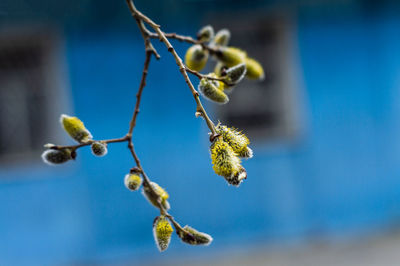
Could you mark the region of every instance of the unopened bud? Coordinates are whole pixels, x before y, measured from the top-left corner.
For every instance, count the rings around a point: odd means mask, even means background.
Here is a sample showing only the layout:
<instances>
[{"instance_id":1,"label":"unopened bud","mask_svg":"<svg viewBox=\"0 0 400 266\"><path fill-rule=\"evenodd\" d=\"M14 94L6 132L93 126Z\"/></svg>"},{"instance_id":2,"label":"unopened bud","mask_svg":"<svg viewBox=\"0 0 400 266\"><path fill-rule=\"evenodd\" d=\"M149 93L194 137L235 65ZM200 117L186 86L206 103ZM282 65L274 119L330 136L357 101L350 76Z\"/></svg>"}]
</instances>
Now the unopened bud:
<instances>
[{"instance_id":1,"label":"unopened bud","mask_svg":"<svg viewBox=\"0 0 400 266\"><path fill-rule=\"evenodd\" d=\"M71 150L69 149L49 149L45 151L44 151L41 156L43 161L48 164L50 165L61 164L66 162L72 159L71 154Z\"/></svg>"},{"instance_id":2,"label":"unopened bud","mask_svg":"<svg viewBox=\"0 0 400 266\"><path fill-rule=\"evenodd\" d=\"M214 39L214 30L212 26L211 25L207 25L200 29L198 33L197 32L197 37L199 41L206 42L210 41L213 37Z\"/></svg>"},{"instance_id":3,"label":"unopened bud","mask_svg":"<svg viewBox=\"0 0 400 266\"><path fill-rule=\"evenodd\" d=\"M94 142L91 146L91 148L93 155L101 157L106 155L108 151L107 148L107 144L102 142Z\"/></svg>"},{"instance_id":4,"label":"unopened bud","mask_svg":"<svg viewBox=\"0 0 400 266\"><path fill-rule=\"evenodd\" d=\"M204 50L201 45L192 45L187 51L185 57L185 62L186 66L193 70L197 71L201 71L204 67L206 64L208 60L209 54L208 50Z\"/></svg>"},{"instance_id":5,"label":"unopened bud","mask_svg":"<svg viewBox=\"0 0 400 266\"><path fill-rule=\"evenodd\" d=\"M76 117L72 117L64 114L60 116L60 122L65 131L69 134L72 138L81 143L83 143L87 142L92 139L92 135L91 134L85 127L82 121Z\"/></svg>"},{"instance_id":6,"label":"unopened bud","mask_svg":"<svg viewBox=\"0 0 400 266\"><path fill-rule=\"evenodd\" d=\"M232 47L220 47L220 52L216 54L218 60L225 64L226 66L231 67L242 63L245 62L246 56L246 52L238 48Z\"/></svg>"},{"instance_id":7,"label":"unopened bud","mask_svg":"<svg viewBox=\"0 0 400 266\"><path fill-rule=\"evenodd\" d=\"M231 35L229 30L227 29L222 29L218 31L215 36L212 43L213 46L227 46L229 42L230 38Z\"/></svg>"},{"instance_id":8,"label":"unopened bud","mask_svg":"<svg viewBox=\"0 0 400 266\"><path fill-rule=\"evenodd\" d=\"M221 90L219 87L219 81L216 81L210 80L206 78L202 78L199 84L198 88L204 97L212 101L223 104L226 104L229 100L228 96L223 92L223 87Z\"/></svg>"},{"instance_id":9,"label":"unopened bud","mask_svg":"<svg viewBox=\"0 0 400 266\"><path fill-rule=\"evenodd\" d=\"M246 77L250 79L261 80L262 80L266 77L265 76L263 68L259 62L254 59L250 58L246 58L246 60L245 61L247 70Z\"/></svg>"},{"instance_id":10,"label":"unopened bud","mask_svg":"<svg viewBox=\"0 0 400 266\"><path fill-rule=\"evenodd\" d=\"M226 75L225 78L228 84L230 85L234 85L238 83L245 77L246 71L246 65L243 63L237 65L232 67L225 70Z\"/></svg>"},{"instance_id":11,"label":"unopened bud","mask_svg":"<svg viewBox=\"0 0 400 266\"><path fill-rule=\"evenodd\" d=\"M187 225L182 230L177 231L178 235L181 239L184 242L191 245L209 245L213 240L213 238L209 235L205 233L197 231L197 230Z\"/></svg>"}]
</instances>

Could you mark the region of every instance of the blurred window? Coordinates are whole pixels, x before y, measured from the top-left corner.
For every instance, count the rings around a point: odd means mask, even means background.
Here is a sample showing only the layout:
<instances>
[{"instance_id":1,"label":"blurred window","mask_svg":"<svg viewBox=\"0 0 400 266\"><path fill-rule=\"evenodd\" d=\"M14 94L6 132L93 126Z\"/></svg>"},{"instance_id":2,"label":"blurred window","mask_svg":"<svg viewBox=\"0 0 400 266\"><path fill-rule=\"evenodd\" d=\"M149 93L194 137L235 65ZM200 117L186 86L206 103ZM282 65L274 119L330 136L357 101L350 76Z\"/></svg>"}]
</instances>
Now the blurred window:
<instances>
[{"instance_id":1,"label":"blurred window","mask_svg":"<svg viewBox=\"0 0 400 266\"><path fill-rule=\"evenodd\" d=\"M240 16L240 19L230 19L236 17L231 14L224 19L219 15L218 19L212 19L210 24L214 25L216 30L227 27L231 32L230 46L244 48L250 57L254 58L261 63L265 71L266 77L264 81L258 81L246 80L239 84L229 96L231 101L226 105L217 107L218 116L223 123L243 130L253 139L278 138L291 138L298 134L299 125L298 112L297 81L295 80L296 62L293 49L295 42L293 35L294 26L288 19L280 17L265 18L265 14L262 18L257 18L257 15Z\"/></svg>"},{"instance_id":2,"label":"blurred window","mask_svg":"<svg viewBox=\"0 0 400 266\"><path fill-rule=\"evenodd\" d=\"M57 52L58 43L52 34L36 30L8 30L0 32L0 163L16 160L31 158L41 150L46 140L50 139L54 125L53 117L54 108L58 105L60 93L58 83L59 72Z\"/></svg>"}]
</instances>

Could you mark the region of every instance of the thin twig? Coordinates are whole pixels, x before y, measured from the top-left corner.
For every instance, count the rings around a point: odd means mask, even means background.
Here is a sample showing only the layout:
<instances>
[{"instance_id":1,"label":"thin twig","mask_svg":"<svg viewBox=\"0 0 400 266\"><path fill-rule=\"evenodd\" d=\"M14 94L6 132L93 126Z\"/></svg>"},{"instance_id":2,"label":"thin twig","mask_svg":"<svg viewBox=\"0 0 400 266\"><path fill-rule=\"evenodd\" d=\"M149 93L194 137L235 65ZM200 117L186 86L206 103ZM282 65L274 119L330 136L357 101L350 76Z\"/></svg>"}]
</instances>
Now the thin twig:
<instances>
[{"instance_id":1,"label":"thin twig","mask_svg":"<svg viewBox=\"0 0 400 266\"><path fill-rule=\"evenodd\" d=\"M146 79L148 72L149 65L150 63L151 55L154 51L150 48L146 49L146 55L143 69L142 76L138 91L136 95L137 100L136 101L135 109L131 120L130 122L130 126L128 131L127 136L131 137L132 135L133 130L136 124L136 119L138 114L140 110L139 108L141 100L141 96L144 88L146 84ZM145 45L148 47L152 47L153 46L148 46L152 44L150 42L149 45Z\"/></svg>"},{"instance_id":2,"label":"thin twig","mask_svg":"<svg viewBox=\"0 0 400 266\"><path fill-rule=\"evenodd\" d=\"M68 149L75 150L79 148L93 144L95 142L109 143L124 142L128 141L128 137L127 136L123 136L125 137L111 139L101 140L90 140L86 142L75 145L70 145L62 146L60 145L52 146L51 149Z\"/></svg>"},{"instance_id":3,"label":"thin twig","mask_svg":"<svg viewBox=\"0 0 400 266\"><path fill-rule=\"evenodd\" d=\"M126 0L129 8L138 25L145 43L146 51L146 58L144 66L142 78L137 95L137 99L134 113L130 123L130 127L127 135L128 139L128 147L135 161L137 168L141 172L143 179L143 186L147 188L153 196L158 197L157 204L161 215L165 215L173 224L177 231L183 231L184 229L174 220L173 216L168 213L161 203L161 198L154 190L152 185L150 179L144 171L141 164L140 160L135 151L132 139L132 133L136 123L136 118L139 112L139 108L142 92L145 84L151 53L154 53L157 58L157 53L151 43L150 38L152 37L152 33L144 26L143 21L147 22L152 27L159 28L159 25L156 24L149 19L145 20L142 18L148 18L138 11L131 0ZM215 135L215 130L214 125L207 115L199 100L197 91L194 88L188 77L182 62L170 44L169 44L172 49L174 56L180 60L180 69L193 93L197 103L198 110L201 111L206 120L212 123L206 122ZM171 52L170 48L167 50Z\"/></svg>"},{"instance_id":4,"label":"thin twig","mask_svg":"<svg viewBox=\"0 0 400 266\"><path fill-rule=\"evenodd\" d=\"M191 69L186 66L185 67L187 72L194 75L200 79L205 78L211 80L221 81L229 86L232 86L235 85L228 82L227 82L225 77L213 77L209 75L200 73L201 72L196 71Z\"/></svg>"},{"instance_id":5,"label":"thin twig","mask_svg":"<svg viewBox=\"0 0 400 266\"><path fill-rule=\"evenodd\" d=\"M208 50L211 54L216 54L221 52L219 48L208 45L204 42L193 38L189 36L180 35L176 33L167 33L163 32L166 38L170 39L174 39L179 41L184 42L191 44L196 44L201 45L204 49ZM148 32L150 38L157 39L159 39L160 38L158 34L153 32Z\"/></svg>"},{"instance_id":6,"label":"thin twig","mask_svg":"<svg viewBox=\"0 0 400 266\"><path fill-rule=\"evenodd\" d=\"M197 91L194 87L188 76L185 65L184 65L182 60L179 56L176 51L171 44L163 31L161 31L160 26L153 21L142 13L136 9L135 4L134 6L133 0L126 0L133 17L142 21L148 24L157 34L159 39L164 43L168 50L173 56L179 69L192 93L197 105L196 113L200 113L205 120L207 125L211 132L210 140L213 140L217 135L214 124L203 107L199 97L199 93Z\"/></svg>"}]
</instances>

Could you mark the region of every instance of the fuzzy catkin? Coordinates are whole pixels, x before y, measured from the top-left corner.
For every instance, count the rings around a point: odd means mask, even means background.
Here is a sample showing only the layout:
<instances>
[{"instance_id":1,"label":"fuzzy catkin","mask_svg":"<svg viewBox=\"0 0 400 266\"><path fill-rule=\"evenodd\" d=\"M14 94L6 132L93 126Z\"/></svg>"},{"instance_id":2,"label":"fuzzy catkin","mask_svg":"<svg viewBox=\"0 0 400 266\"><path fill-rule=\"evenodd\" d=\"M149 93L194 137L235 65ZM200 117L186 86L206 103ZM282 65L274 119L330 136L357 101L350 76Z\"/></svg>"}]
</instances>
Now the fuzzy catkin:
<instances>
[{"instance_id":1,"label":"fuzzy catkin","mask_svg":"<svg viewBox=\"0 0 400 266\"><path fill-rule=\"evenodd\" d=\"M170 223L165 216L162 215L155 218L153 225L153 234L156 244L158 248L161 252L166 250L168 247L170 242L173 229Z\"/></svg>"}]
</instances>

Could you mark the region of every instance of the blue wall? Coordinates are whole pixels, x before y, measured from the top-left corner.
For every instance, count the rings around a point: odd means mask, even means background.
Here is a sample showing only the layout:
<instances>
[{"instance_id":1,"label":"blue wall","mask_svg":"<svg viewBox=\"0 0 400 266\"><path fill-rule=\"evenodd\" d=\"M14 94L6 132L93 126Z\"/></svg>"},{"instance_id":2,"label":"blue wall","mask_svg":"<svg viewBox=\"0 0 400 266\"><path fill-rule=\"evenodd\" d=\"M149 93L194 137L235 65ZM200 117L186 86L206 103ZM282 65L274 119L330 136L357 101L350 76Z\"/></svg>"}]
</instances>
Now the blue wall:
<instances>
[{"instance_id":1,"label":"blue wall","mask_svg":"<svg viewBox=\"0 0 400 266\"><path fill-rule=\"evenodd\" d=\"M108 156L95 159L88 150L80 150L77 161L58 167L51 167L38 163L17 168L1 168L0 198L4 204L0 205L0 264L49 264L65 262L92 262L152 258L172 257L183 251L189 254L204 254L224 248L262 242L289 242L315 236L332 237L355 235L398 223L400 216L400 128L399 123L400 97L400 15L383 12L368 14L357 12L322 17L304 7L297 18L296 41L304 86L307 128L305 135L296 143L270 143L263 140L252 144L256 157L244 163L249 177L239 188L228 187L223 179L213 173L209 157L207 130L202 120L194 118L195 105L190 92L170 56L156 42L162 57L161 62L152 62L134 137L136 149L149 176L167 189L171 196L172 214L183 224L189 224L214 236L214 243L208 248L186 247L174 236L169 252L159 255L153 243L151 225L157 211L149 206L140 193L127 191L123 185L123 177L132 166L133 162L124 144L110 145ZM74 115L79 115L97 139L123 136L132 112L144 58L142 40L138 38L138 33L130 28L117 30L68 32L66 49L73 100ZM188 25L184 28L176 28L178 32L195 32L198 25ZM176 47L182 55L187 46L177 43ZM213 120L219 119L211 112Z\"/></svg>"}]
</instances>

